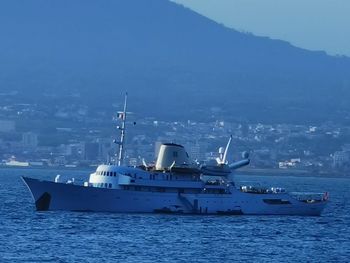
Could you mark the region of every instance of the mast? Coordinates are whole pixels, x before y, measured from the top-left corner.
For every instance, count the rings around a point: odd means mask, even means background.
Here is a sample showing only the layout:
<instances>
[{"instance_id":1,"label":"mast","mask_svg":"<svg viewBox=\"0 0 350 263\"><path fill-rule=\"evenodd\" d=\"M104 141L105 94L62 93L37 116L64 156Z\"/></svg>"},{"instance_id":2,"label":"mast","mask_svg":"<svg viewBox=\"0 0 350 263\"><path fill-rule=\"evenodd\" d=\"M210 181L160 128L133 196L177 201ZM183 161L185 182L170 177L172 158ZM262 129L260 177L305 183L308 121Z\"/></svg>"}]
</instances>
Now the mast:
<instances>
[{"instance_id":1,"label":"mast","mask_svg":"<svg viewBox=\"0 0 350 263\"><path fill-rule=\"evenodd\" d=\"M120 166L123 164L124 158L124 145L125 139L126 121L126 117L127 111L126 113L127 107L127 99L128 93L125 93L125 97L124 104L123 112L118 112L118 117L122 120L122 124L120 129L121 131L121 135L119 145L119 151L117 165Z\"/></svg>"},{"instance_id":2,"label":"mast","mask_svg":"<svg viewBox=\"0 0 350 263\"><path fill-rule=\"evenodd\" d=\"M227 155L230 144L232 139L232 135L230 135L230 137L224 152L223 158L222 160L223 164L226 164L227 160L225 159L227 159Z\"/></svg>"}]
</instances>

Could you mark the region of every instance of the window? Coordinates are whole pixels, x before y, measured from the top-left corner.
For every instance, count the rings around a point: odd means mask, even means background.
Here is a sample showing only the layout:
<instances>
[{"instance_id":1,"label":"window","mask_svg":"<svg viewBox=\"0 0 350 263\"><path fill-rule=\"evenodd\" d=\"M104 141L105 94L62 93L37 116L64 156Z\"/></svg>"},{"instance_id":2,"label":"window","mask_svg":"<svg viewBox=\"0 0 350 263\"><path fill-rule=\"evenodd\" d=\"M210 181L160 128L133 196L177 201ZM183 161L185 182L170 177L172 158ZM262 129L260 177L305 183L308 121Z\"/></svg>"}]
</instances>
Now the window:
<instances>
[{"instance_id":1,"label":"window","mask_svg":"<svg viewBox=\"0 0 350 263\"><path fill-rule=\"evenodd\" d=\"M112 184L110 182L109 184L109 188L112 188Z\"/></svg>"},{"instance_id":2,"label":"window","mask_svg":"<svg viewBox=\"0 0 350 263\"><path fill-rule=\"evenodd\" d=\"M178 152L176 151L173 152L173 157L176 157L174 158L178 157Z\"/></svg>"},{"instance_id":3,"label":"window","mask_svg":"<svg viewBox=\"0 0 350 263\"><path fill-rule=\"evenodd\" d=\"M106 184L105 182L105 188L109 187L108 186L107 182Z\"/></svg>"}]
</instances>

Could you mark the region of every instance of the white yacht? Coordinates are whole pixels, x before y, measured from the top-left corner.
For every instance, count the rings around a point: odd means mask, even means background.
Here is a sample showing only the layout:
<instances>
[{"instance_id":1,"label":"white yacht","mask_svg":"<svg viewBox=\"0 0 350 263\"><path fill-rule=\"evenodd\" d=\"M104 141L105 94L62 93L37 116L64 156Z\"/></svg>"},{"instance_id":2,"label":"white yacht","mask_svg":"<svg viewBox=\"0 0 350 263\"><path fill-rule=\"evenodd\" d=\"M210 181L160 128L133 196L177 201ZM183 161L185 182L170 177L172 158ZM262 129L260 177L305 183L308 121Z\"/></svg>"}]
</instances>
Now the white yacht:
<instances>
[{"instance_id":1,"label":"white yacht","mask_svg":"<svg viewBox=\"0 0 350 263\"><path fill-rule=\"evenodd\" d=\"M123 166L125 129L127 110L127 95L126 97L123 111L119 113L122 120L118 160L115 165L100 165L84 184L80 185L71 180L62 183L58 177L54 181L47 181L25 177L22 178L30 191L34 200L36 209L41 211L50 210L91 211L131 213L169 213L192 214L255 215L320 215L327 203L328 193L288 193L282 188L268 188L249 186L236 186L233 179L233 170L249 164L249 156L245 153L242 160L231 164L227 162L227 154L231 141L231 137L226 147L219 150L219 157L212 163L200 165L191 161L184 147L173 143L166 143L161 145L157 159L154 165L143 164L137 167Z\"/></svg>"}]
</instances>

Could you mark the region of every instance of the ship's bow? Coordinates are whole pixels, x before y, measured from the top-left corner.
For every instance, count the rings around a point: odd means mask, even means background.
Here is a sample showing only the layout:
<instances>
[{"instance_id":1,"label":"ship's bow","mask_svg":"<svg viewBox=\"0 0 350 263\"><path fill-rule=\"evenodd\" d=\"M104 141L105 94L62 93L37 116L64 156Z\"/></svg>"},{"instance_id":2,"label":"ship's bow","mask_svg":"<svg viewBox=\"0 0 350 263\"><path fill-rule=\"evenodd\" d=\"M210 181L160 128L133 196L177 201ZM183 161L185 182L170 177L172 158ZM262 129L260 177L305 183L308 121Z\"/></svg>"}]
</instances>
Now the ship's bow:
<instances>
[{"instance_id":1,"label":"ship's bow","mask_svg":"<svg viewBox=\"0 0 350 263\"><path fill-rule=\"evenodd\" d=\"M30 192L35 203L35 206L38 211L44 211L49 210L51 201L51 196L49 192L47 190L45 186L45 181L42 181L37 179L26 177L22 177L22 179L27 186Z\"/></svg>"}]
</instances>

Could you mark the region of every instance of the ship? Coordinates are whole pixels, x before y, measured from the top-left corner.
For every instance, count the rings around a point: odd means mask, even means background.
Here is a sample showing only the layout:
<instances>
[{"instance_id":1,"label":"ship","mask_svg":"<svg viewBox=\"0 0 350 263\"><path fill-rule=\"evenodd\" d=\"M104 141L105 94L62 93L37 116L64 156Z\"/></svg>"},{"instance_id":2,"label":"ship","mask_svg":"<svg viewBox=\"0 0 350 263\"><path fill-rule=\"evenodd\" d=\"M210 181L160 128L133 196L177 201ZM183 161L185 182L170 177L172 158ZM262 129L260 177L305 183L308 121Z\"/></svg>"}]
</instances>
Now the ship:
<instances>
[{"instance_id":1,"label":"ship","mask_svg":"<svg viewBox=\"0 0 350 263\"><path fill-rule=\"evenodd\" d=\"M89 177L88 181L79 184L74 179L64 182L58 175L54 180L50 181L27 177L22 177L32 196L37 211L76 211L130 213L192 214L201 215L285 215L320 216L328 201L328 193L292 193L278 187L263 187L254 185L236 185L234 178L234 171L249 164L250 160L248 152L242 153L242 160L229 164L226 158L232 139L231 135L225 148L220 147L217 159L204 163L199 163L191 160L184 146L176 143L163 143L160 147L155 163L147 164L144 160L141 165L135 166L124 165L124 159L127 111L127 95L126 93L123 111L117 113L121 120L120 133L120 140L115 143L119 146L118 157L113 164L101 164Z\"/></svg>"}]
</instances>

